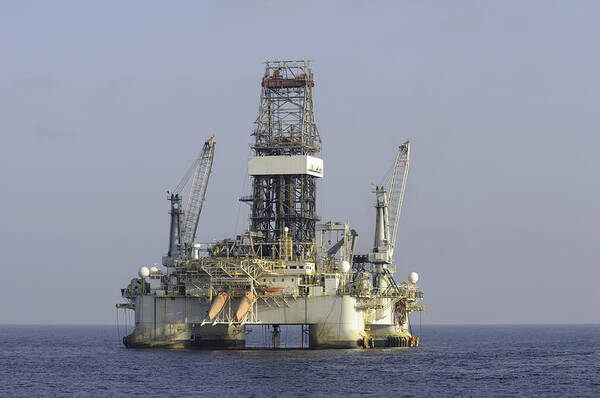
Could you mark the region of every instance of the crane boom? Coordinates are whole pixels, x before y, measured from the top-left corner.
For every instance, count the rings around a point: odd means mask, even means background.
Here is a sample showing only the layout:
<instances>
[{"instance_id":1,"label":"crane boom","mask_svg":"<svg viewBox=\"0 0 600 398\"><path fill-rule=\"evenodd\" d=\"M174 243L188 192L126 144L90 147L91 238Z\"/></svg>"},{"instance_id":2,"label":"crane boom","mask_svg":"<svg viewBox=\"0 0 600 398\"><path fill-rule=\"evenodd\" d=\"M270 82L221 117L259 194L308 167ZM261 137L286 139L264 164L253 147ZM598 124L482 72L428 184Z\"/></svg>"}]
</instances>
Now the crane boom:
<instances>
[{"instance_id":1,"label":"crane boom","mask_svg":"<svg viewBox=\"0 0 600 398\"><path fill-rule=\"evenodd\" d=\"M373 276L373 285L381 292L387 292L391 287L398 292L398 288L388 267L392 263L399 220L403 202L408 171L410 150L408 141L400 146L394 162L392 177L389 190L380 185L373 191L376 195L376 204L375 233L373 250L368 253L368 261L375 265L375 272Z\"/></svg>"},{"instance_id":2,"label":"crane boom","mask_svg":"<svg viewBox=\"0 0 600 398\"><path fill-rule=\"evenodd\" d=\"M392 177L390 184L389 190L382 186L377 186L374 191L376 195L376 204L375 233L373 249L368 255L369 261L375 264L391 264L393 260L393 256L399 220L404 197L409 163L409 142L407 141L400 146L394 162Z\"/></svg>"},{"instance_id":3,"label":"crane boom","mask_svg":"<svg viewBox=\"0 0 600 398\"><path fill-rule=\"evenodd\" d=\"M182 229L181 233L182 237L181 244L188 245L194 241L198 223L204 201L212 166L215 145L214 136L206 140L200 154L196 160L192 181L187 199L183 217Z\"/></svg>"},{"instance_id":4,"label":"crane boom","mask_svg":"<svg viewBox=\"0 0 600 398\"><path fill-rule=\"evenodd\" d=\"M389 191L389 219L388 221L391 252L389 256L393 256L393 252L396 240L397 233L404 197L409 166L410 150L410 144L408 140L399 147L399 151L396 157L394 165L391 183Z\"/></svg>"}]
</instances>

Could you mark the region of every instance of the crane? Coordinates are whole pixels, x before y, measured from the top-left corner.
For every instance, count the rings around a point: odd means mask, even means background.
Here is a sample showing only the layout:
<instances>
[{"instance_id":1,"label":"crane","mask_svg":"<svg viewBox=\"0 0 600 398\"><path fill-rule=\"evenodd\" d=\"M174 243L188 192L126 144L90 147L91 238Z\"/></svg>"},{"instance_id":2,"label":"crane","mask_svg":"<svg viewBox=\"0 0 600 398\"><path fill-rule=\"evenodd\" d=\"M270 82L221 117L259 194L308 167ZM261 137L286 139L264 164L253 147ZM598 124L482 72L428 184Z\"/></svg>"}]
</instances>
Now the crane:
<instances>
[{"instance_id":1,"label":"crane","mask_svg":"<svg viewBox=\"0 0 600 398\"><path fill-rule=\"evenodd\" d=\"M185 207L183 223L181 232L183 236L182 243L188 245L194 241L198 223L204 201L212 166L215 145L214 136L205 141L201 154L196 160L194 173Z\"/></svg>"},{"instance_id":2,"label":"crane","mask_svg":"<svg viewBox=\"0 0 600 398\"><path fill-rule=\"evenodd\" d=\"M409 166L410 148L410 144L408 140L399 147L399 151L395 160L390 190L389 207L389 217L388 224L391 229L389 232L390 241L389 242L391 250L390 257L393 257L398 228L404 197Z\"/></svg>"},{"instance_id":3,"label":"crane","mask_svg":"<svg viewBox=\"0 0 600 398\"><path fill-rule=\"evenodd\" d=\"M377 186L374 192L376 195L376 215L374 245L372 251L368 253L368 261L376 265L376 285L383 291L387 286L387 280L394 284L393 279L387 269L387 265L392 263L399 221L402 208L409 166L410 150L410 143L407 141L400 146L394 162L392 175L389 190L382 186ZM385 274L387 278L381 276Z\"/></svg>"},{"instance_id":4,"label":"crane","mask_svg":"<svg viewBox=\"0 0 600 398\"><path fill-rule=\"evenodd\" d=\"M175 189L170 194L169 200L171 201L171 220L169 246L169 250L167 255L163 257L163 264L167 266L172 266L176 260L180 259L190 248L195 238L198 223L205 197L212 166L214 154L215 144L214 135L206 140L201 152L192 165L185 174ZM181 210L181 193L191 178L192 180L186 202L185 210Z\"/></svg>"}]
</instances>

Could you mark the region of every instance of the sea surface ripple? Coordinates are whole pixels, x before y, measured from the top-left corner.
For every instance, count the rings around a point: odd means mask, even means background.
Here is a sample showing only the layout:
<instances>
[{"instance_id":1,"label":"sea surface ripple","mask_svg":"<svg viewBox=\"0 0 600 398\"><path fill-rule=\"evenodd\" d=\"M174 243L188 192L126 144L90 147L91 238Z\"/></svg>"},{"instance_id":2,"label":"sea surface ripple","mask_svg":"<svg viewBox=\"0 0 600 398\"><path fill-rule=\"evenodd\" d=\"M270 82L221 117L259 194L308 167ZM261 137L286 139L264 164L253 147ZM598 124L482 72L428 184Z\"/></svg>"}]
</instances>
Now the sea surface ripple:
<instances>
[{"instance_id":1,"label":"sea surface ripple","mask_svg":"<svg viewBox=\"0 0 600 398\"><path fill-rule=\"evenodd\" d=\"M36 326L0 325L0 396L7 396L237 396L249 397L282 396L307 397L342 396L545 396L600 396L600 325L422 326L421 347L365 350L302 350L296 349L225 351L125 349L114 326ZM249 343L260 340L260 331L255 330L249 337Z\"/></svg>"}]
</instances>

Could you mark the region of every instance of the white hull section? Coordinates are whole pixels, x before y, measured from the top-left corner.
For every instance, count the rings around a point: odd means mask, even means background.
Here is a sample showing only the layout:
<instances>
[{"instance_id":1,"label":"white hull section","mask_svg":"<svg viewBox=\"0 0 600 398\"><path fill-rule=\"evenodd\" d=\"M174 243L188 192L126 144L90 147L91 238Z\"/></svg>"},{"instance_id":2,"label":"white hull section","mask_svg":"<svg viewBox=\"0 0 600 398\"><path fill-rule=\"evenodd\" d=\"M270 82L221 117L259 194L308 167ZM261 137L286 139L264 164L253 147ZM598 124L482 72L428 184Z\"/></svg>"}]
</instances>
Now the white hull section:
<instances>
[{"instance_id":1,"label":"white hull section","mask_svg":"<svg viewBox=\"0 0 600 398\"><path fill-rule=\"evenodd\" d=\"M407 330L401 330L394 322L394 317L389 305L387 310L360 310L360 304L355 296L343 295L330 295L328 296L269 296L260 298L253 308L255 321L251 324L280 325L309 325L310 340L310 348L353 348L363 346L370 338L375 345L386 345L385 341L391 337L411 337ZM245 326L250 322L228 323L217 320L210 322L207 316L211 301L205 297L177 296L137 296L135 303L135 318L136 324L133 333L125 338L125 344L130 347L159 346L184 347L188 346L221 347L243 347L245 339ZM220 314L234 313L241 298L237 297L228 301Z\"/></svg>"}]
</instances>

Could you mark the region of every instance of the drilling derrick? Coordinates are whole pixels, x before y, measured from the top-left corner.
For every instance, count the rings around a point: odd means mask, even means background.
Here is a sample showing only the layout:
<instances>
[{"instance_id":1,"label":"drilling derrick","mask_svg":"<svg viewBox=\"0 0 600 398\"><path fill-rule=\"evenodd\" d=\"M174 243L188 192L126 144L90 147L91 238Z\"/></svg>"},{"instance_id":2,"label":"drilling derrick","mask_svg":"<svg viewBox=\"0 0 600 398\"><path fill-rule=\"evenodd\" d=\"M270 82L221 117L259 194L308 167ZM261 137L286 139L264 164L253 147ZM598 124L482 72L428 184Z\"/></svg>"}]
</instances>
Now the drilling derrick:
<instances>
[{"instance_id":1,"label":"drilling derrick","mask_svg":"<svg viewBox=\"0 0 600 398\"><path fill-rule=\"evenodd\" d=\"M309 61L267 61L263 79L259 113L253 135L255 139L252 145L254 155L249 158L248 170L253 179L251 229L264 242L262 246L262 256L277 256L281 240L289 242L293 256L309 257L313 255L313 246L317 219L316 208L316 179L323 176L323 160L316 157L321 148L321 139L315 123L312 91L314 80Z\"/></svg>"}]
</instances>

